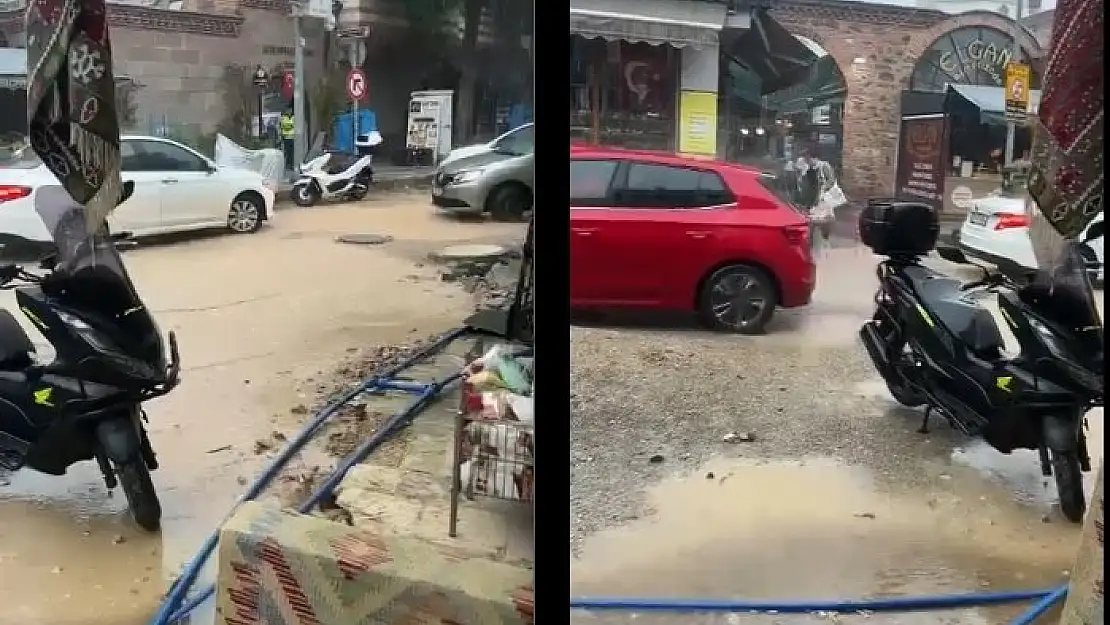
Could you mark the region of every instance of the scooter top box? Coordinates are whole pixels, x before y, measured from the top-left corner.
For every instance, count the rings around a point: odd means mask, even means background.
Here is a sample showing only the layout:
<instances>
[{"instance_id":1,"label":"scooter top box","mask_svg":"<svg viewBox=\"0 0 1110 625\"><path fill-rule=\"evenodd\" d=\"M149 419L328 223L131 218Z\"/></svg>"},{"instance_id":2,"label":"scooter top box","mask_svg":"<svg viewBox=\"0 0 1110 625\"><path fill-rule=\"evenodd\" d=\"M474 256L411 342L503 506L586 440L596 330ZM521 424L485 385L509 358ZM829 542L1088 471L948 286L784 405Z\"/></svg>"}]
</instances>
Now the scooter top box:
<instances>
[{"instance_id":1,"label":"scooter top box","mask_svg":"<svg viewBox=\"0 0 1110 625\"><path fill-rule=\"evenodd\" d=\"M859 232L862 242L876 254L887 256L923 256L936 247L939 234L939 219L936 209L927 204L916 202L909 202L883 198L868 200L867 206L861 211L859 218Z\"/></svg>"}]
</instances>

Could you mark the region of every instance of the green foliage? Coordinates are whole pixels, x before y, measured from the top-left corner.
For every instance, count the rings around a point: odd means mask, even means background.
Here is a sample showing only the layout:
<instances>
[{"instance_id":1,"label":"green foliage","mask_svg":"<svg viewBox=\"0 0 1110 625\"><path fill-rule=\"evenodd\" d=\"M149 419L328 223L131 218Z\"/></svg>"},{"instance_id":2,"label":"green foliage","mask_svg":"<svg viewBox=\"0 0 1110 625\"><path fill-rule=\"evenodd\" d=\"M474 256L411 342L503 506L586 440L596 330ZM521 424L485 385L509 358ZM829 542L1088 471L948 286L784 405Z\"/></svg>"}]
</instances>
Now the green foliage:
<instances>
[{"instance_id":1,"label":"green foliage","mask_svg":"<svg viewBox=\"0 0 1110 625\"><path fill-rule=\"evenodd\" d=\"M402 14L408 20L410 32L418 38L439 41L443 41L443 30L453 16L457 16L465 0L388 0L395 5L399 5Z\"/></svg>"},{"instance_id":2,"label":"green foliage","mask_svg":"<svg viewBox=\"0 0 1110 625\"><path fill-rule=\"evenodd\" d=\"M339 69L334 68L318 81L310 96L311 108L314 118L313 127L326 132L331 132L332 121L336 115L342 112L344 105L344 97L341 91L345 76Z\"/></svg>"}]
</instances>

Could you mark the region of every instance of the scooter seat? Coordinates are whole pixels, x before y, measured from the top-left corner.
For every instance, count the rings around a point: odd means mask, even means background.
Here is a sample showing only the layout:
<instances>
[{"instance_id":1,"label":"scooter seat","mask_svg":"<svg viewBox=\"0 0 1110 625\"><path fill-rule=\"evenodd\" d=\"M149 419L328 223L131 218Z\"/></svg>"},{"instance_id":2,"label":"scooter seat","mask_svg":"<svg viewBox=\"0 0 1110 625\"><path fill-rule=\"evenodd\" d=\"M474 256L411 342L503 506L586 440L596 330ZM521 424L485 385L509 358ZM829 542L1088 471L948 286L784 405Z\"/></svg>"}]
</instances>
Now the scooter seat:
<instances>
[{"instance_id":1,"label":"scooter seat","mask_svg":"<svg viewBox=\"0 0 1110 625\"><path fill-rule=\"evenodd\" d=\"M347 153L333 153L329 159L325 167L325 172L330 175L336 175L344 172L356 162L360 158L356 155Z\"/></svg>"},{"instance_id":2,"label":"scooter seat","mask_svg":"<svg viewBox=\"0 0 1110 625\"><path fill-rule=\"evenodd\" d=\"M1004 345L1004 340L992 314L986 309L970 298L960 289L962 282L924 267L909 267L906 271L914 289L928 311L946 328L978 355L991 358L999 356Z\"/></svg>"}]
</instances>

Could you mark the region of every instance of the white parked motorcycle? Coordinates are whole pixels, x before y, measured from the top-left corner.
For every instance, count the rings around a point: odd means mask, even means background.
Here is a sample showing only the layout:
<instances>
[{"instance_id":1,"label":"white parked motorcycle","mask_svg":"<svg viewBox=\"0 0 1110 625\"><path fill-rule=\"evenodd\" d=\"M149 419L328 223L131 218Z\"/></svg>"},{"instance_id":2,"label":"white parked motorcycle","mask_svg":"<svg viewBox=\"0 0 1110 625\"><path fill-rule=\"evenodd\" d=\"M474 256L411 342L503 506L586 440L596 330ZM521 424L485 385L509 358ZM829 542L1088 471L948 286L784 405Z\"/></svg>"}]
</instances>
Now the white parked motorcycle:
<instances>
[{"instance_id":1,"label":"white parked motorcycle","mask_svg":"<svg viewBox=\"0 0 1110 625\"><path fill-rule=\"evenodd\" d=\"M364 140L359 143L360 155L326 152L300 165L300 175L290 191L290 199L299 206L309 207L321 200L341 199L358 201L365 197L373 180L372 155L364 152L364 148L373 147L381 143L381 136L376 131L369 134L368 140Z\"/></svg>"}]
</instances>

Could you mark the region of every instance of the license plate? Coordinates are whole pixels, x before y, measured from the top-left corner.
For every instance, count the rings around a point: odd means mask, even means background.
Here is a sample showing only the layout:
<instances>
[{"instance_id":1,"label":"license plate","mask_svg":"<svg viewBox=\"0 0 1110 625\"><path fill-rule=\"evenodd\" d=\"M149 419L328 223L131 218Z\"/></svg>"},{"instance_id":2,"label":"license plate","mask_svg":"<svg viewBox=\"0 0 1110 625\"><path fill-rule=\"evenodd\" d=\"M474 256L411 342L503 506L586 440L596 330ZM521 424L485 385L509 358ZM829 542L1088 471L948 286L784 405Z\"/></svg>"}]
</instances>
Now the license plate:
<instances>
[{"instance_id":1,"label":"license plate","mask_svg":"<svg viewBox=\"0 0 1110 625\"><path fill-rule=\"evenodd\" d=\"M433 187L432 191L432 195L437 197L442 195L443 193L443 188L439 187Z\"/></svg>"},{"instance_id":2,"label":"license plate","mask_svg":"<svg viewBox=\"0 0 1110 625\"><path fill-rule=\"evenodd\" d=\"M981 226L986 226L988 219L988 215L983 213L972 213L969 217L969 221L972 225Z\"/></svg>"}]
</instances>

